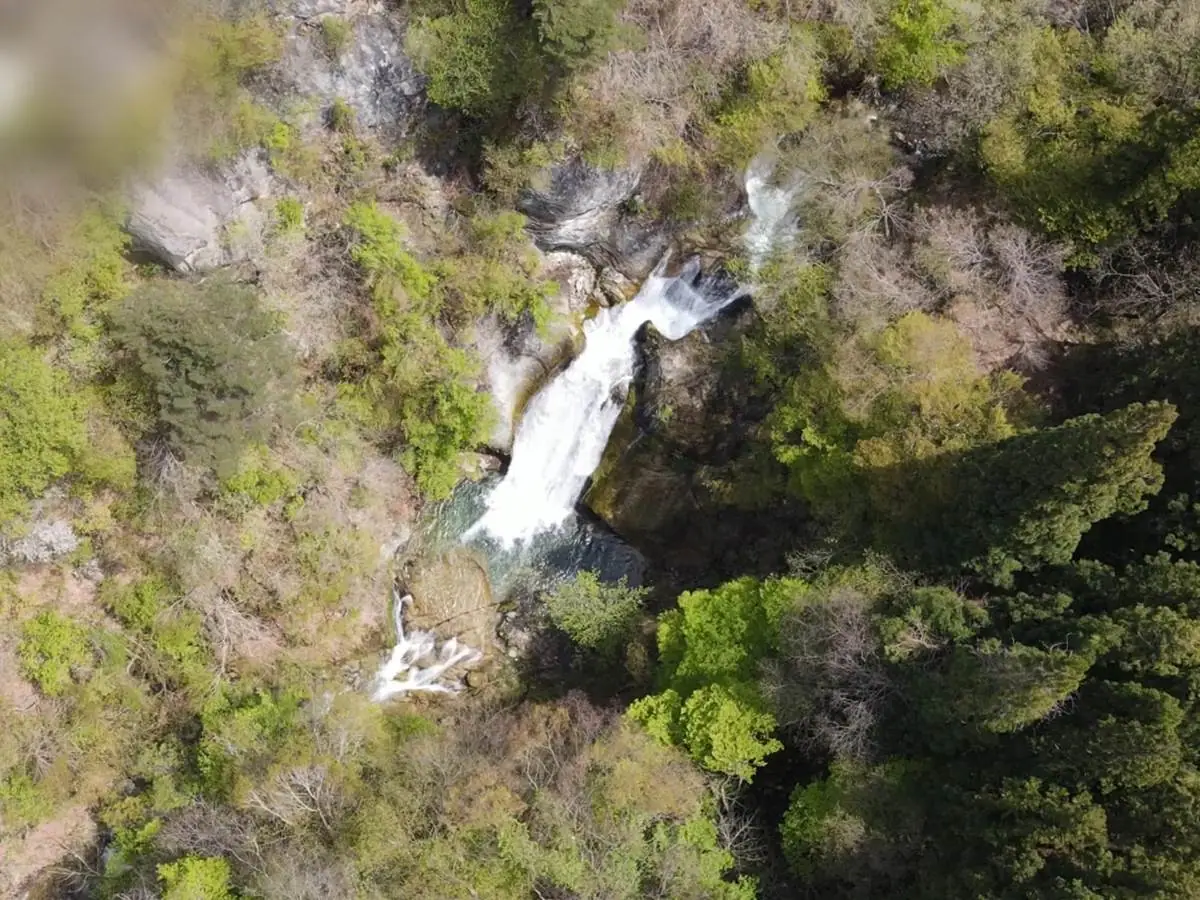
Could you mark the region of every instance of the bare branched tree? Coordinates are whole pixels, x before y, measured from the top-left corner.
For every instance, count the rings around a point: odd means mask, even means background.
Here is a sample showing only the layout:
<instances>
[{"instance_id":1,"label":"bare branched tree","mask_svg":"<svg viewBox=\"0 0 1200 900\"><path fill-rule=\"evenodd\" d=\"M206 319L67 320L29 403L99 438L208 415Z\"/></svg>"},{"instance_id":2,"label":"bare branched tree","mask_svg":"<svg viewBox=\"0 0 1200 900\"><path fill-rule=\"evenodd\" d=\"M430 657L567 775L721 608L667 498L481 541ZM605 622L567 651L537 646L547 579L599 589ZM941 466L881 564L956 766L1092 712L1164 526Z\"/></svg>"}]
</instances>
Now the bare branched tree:
<instances>
[{"instance_id":1,"label":"bare branched tree","mask_svg":"<svg viewBox=\"0 0 1200 900\"><path fill-rule=\"evenodd\" d=\"M741 0L631 0L622 17L644 33L646 41L641 49L614 52L589 78L583 90L589 106L593 104L617 117L613 124L627 135L635 156L679 137L695 113L716 98L723 77L747 62L767 56L782 42L786 33L783 27L754 14Z\"/></svg>"},{"instance_id":2,"label":"bare branched tree","mask_svg":"<svg viewBox=\"0 0 1200 900\"><path fill-rule=\"evenodd\" d=\"M778 661L768 669L764 686L774 702L781 724L807 745L845 759L870 760L874 754L874 727L893 689L883 665L879 639L869 618L867 598L854 590L837 588L824 602L812 604L791 617L783 627L783 650Z\"/></svg>"},{"instance_id":3,"label":"bare branched tree","mask_svg":"<svg viewBox=\"0 0 1200 900\"><path fill-rule=\"evenodd\" d=\"M293 828L316 818L327 833L333 834L340 814L344 807L344 795L326 766L319 764L290 767L276 773L267 784L252 789L247 797L247 805Z\"/></svg>"},{"instance_id":4,"label":"bare branched tree","mask_svg":"<svg viewBox=\"0 0 1200 900\"><path fill-rule=\"evenodd\" d=\"M754 811L745 801L741 783L735 779L722 778L712 780L711 787L717 806L717 822L718 838L722 847L731 853L740 864L754 864L764 862L768 855L768 841L762 825Z\"/></svg>"},{"instance_id":5,"label":"bare branched tree","mask_svg":"<svg viewBox=\"0 0 1200 900\"><path fill-rule=\"evenodd\" d=\"M1085 315L1098 312L1111 316L1157 320L1170 313L1194 306L1200 298L1200 248L1189 244L1167 253L1149 241L1133 240L1108 253L1096 269L1096 291L1092 305L1079 310Z\"/></svg>"},{"instance_id":6,"label":"bare branched tree","mask_svg":"<svg viewBox=\"0 0 1200 900\"><path fill-rule=\"evenodd\" d=\"M841 318L850 322L869 322L873 320L882 324L913 310L930 309L937 299L915 275L903 254L885 241L879 232L867 231L851 234L838 253L838 278L833 291L834 309Z\"/></svg>"},{"instance_id":7,"label":"bare branched tree","mask_svg":"<svg viewBox=\"0 0 1200 900\"><path fill-rule=\"evenodd\" d=\"M331 900L335 898L355 896L353 866L349 861L333 859L311 847L303 846L291 846L273 854L265 872L255 879L256 895L268 900Z\"/></svg>"},{"instance_id":8,"label":"bare branched tree","mask_svg":"<svg viewBox=\"0 0 1200 900\"><path fill-rule=\"evenodd\" d=\"M995 260L995 269L1007 302L1007 308L1012 314L1022 316L1041 331L1049 323L1061 320L1065 303L1063 277L1065 252L1061 246L1034 236L1028 231L1016 225L1001 225L990 229L988 237Z\"/></svg>"},{"instance_id":9,"label":"bare branched tree","mask_svg":"<svg viewBox=\"0 0 1200 900\"><path fill-rule=\"evenodd\" d=\"M158 836L158 844L165 851L176 854L192 853L203 856L220 856L228 858L247 872L258 873L265 871L265 861L270 843L249 817L227 806L220 806L199 801L167 817Z\"/></svg>"},{"instance_id":10,"label":"bare branched tree","mask_svg":"<svg viewBox=\"0 0 1200 900\"><path fill-rule=\"evenodd\" d=\"M231 658L236 655L239 648L253 641L266 639L271 636L271 631L264 622L240 609L231 589L213 585L212 589L193 591L187 597L188 604L202 616L205 637L214 651L221 672L225 672Z\"/></svg>"}]
</instances>

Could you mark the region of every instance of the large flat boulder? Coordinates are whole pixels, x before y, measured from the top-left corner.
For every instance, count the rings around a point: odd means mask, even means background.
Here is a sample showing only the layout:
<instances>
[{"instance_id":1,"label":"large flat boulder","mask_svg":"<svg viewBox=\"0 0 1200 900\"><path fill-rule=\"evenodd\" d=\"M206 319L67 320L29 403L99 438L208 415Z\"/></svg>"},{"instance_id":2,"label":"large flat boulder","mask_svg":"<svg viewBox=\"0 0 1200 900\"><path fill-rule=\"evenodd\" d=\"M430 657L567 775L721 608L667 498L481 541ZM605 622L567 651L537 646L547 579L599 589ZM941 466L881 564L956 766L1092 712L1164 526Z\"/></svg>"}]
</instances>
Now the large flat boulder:
<instances>
[{"instance_id":1,"label":"large flat boulder","mask_svg":"<svg viewBox=\"0 0 1200 900\"><path fill-rule=\"evenodd\" d=\"M179 272L200 272L248 258L259 248L267 217L257 202L269 196L271 178L262 152L255 151L244 154L218 172L187 163L177 163L155 178L141 181L133 186L127 227L134 249Z\"/></svg>"}]
</instances>

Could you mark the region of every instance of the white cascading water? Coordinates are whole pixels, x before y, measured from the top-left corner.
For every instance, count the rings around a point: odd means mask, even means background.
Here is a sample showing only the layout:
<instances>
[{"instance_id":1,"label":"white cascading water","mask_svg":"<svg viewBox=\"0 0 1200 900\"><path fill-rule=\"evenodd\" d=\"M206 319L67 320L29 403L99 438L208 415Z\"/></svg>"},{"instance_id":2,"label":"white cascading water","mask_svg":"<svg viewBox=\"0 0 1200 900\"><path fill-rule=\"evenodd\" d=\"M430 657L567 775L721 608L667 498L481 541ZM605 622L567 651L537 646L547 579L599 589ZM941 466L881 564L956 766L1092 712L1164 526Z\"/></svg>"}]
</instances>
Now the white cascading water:
<instances>
[{"instance_id":1,"label":"white cascading water","mask_svg":"<svg viewBox=\"0 0 1200 900\"><path fill-rule=\"evenodd\" d=\"M742 293L736 289L711 297L692 286L700 270L694 260L675 278L654 273L630 302L603 310L584 326L586 347L571 364L531 401L518 428L508 473L487 499L486 512L464 536L488 535L507 548L560 525L571 516L580 493L599 464L633 377L636 361L635 334L648 321L669 340L679 340Z\"/></svg>"},{"instance_id":2,"label":"white cascading water","mask_svg":"<svg viewBox=\"0 0 1200 900\"><path fill-rule=\"evenodd\" d=\"M585 325L585 349L572 363L531 401L517 430L508 473L487 499L486 513L463 535L465 540L486 534L507 548L560 525L570 517L586 482L598 467L632 380L636 363L635 334L648 321L668 339L679 340L742 294L737 288L712 297L693 288L699 267L693 260L677 277L666 277L657 270L629 303L606 309ZM743 240L754 272L792 226L791 202L793 191L770 184L771 162L761 159L750 166L745 182L752 219Z\"/></svg>"},{"instance_id":3,"label":"white cascading water","mask_svg":"<svg viewBox=\"0 0 1200 900\"><path fill-rule=\"evenodd\" d=\"M462 682L448 673L473 665L482 659L482 652L460 643L454 638L443 641L434 633L417 629L406 630L404 624L404 611L412 596L394 597L394 625L396 632L396 644L376 676L371 692L372 700L383 701L416 693L455 694L462 690Z\"/></svg>"},{"instance_id":4,"label":"white cascading water","mask_svg":"<svg viewBox=\"0 0 1200 900\"><path fill-rule=\"evenodd\" d=\"M795 215L793 211L793 200L796 193L796 186L778 186L771 181L775 163L768 157L760 157L753 162L746 173L745 184L752 219L743 239L752 272L757 272L770 255L795 234Z\"/></svg>"}]
</instances>

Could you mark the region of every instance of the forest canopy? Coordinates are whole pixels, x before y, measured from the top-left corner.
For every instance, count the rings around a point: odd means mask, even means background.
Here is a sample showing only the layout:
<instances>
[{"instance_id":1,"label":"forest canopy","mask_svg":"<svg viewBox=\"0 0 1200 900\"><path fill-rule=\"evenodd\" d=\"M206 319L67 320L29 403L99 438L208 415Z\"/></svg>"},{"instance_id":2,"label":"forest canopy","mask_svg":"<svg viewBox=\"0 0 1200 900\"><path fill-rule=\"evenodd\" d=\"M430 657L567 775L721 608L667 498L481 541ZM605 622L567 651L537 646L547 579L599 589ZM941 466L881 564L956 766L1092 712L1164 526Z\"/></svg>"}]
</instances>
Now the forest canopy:
<instances>
[{"instance_id":1,"label":"forest canopy","mask_svg":"<svg viewBox=\"0 0 1200 900\"><path fill-rule=\"evenodd\" d=\"M1200 338L1200 10L1189 0L466 0L177 2L141 9L58 0L15 18L0 50L0 73L16 73L0 99L0 853L0 896L93 900L463 900L1120 899L1200 897ZM546 387L569 376L595 393L607 445L598 469L575 472L586 448L534 475L588 483L568 524L516 549L467 532L523 450L518 436ZM638 321L622 378L569 368L651 286L676 278L691 298L722 285L729 303L677 341Z\"/></svg>"}]
</instances>

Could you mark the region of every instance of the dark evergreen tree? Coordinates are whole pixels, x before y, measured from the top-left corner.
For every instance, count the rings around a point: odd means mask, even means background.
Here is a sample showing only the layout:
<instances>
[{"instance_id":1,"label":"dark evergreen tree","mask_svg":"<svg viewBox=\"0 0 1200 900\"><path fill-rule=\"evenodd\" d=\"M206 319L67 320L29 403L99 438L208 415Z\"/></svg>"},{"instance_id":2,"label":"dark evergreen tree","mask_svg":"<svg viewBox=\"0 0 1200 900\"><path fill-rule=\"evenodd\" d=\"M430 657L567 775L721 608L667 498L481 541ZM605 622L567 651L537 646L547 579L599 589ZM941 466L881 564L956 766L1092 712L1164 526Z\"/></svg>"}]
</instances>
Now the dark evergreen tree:
<instances>
[{"instance_id":1,"label":"dark evergreen tree","mask_svg":"<svg viewBox=\"0 0 1200 900\"><path fill-rule=\"evenodd\" d=\"M239 451L250 442L264 440L286 405L286 393L281 389L293 364L276 318L261 307L256 291L249 287L215 279L198 285L160 281L132 295L112 312L112 333L133 372L152 400L161 435L178 451L197 463L226 471L236 464Z\"/></svg>"},{"instance_id":2,"label":"dark evergreen tree","mask_svg":"<svg viewBox=\"0 0 1200 900\"><path fill-rule=\"evenodd\" d=\"M1112 516L1137 514L1162 486L1162 472L1151 455L1176 418L1175 408L1165 403L1134 404L1106 415L1085 415L1055 427L1021 435L952 457L912 466L913 501L907 508L876 511L883 520L882 537L913 565L945 572L972 570L999 584L1010 583L1014 572L1069 562L1084 533L1097 522Z\"/></svg>"}]
</instances>

